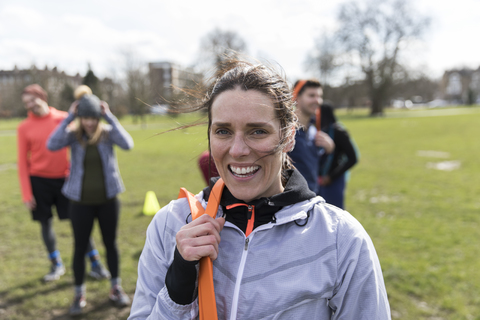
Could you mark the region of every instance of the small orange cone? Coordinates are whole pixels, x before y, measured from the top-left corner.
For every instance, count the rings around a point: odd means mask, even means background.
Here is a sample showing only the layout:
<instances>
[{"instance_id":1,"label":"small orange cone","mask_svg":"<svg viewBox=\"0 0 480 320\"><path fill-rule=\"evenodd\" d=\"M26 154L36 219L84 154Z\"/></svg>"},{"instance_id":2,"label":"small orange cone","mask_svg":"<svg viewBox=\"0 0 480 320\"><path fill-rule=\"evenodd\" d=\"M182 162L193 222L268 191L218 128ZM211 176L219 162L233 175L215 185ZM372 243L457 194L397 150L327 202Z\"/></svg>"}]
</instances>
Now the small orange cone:
<instances>
[{"instance_id":1,"label":"small orange cone","mask_svg":"<svg viewBox=\"0 0 480 320\"><path fill-rule=\"evenodd\" d=\"M160 210L160 206L156 197L155 193L152 191L148 191L146 194L143 210L143 214L146 215L154 215Z\"/></svg>"}]
</instances>

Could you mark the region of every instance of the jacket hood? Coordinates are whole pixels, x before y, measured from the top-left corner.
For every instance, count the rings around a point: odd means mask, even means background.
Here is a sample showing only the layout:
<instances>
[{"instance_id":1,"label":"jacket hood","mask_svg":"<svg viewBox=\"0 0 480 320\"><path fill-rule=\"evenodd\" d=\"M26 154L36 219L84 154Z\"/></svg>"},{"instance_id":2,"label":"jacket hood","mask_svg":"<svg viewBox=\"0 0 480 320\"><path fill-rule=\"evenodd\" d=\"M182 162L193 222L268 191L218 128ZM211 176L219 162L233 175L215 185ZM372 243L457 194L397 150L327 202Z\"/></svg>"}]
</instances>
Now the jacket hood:
<instances>
[{"instance_id":1,"label":"jacket hood","mask_svg":"<svg viewBox=\"0 0 480 320\"><path fill-rule=\"evenodd\" d=\"M254 224L254 228L272 222L279 223L279 217L285 215L290 217L293 212L286 212L284 209L303 202L307 205L316 195L309 189L306 181L300 173L295 169L290 169L283 172L287 179L287 183L283 192L270 197L264 197L248 202L237 199L232 195L227 186L224 188L220 202L221 211L225 216L226 220L232 223L244 232L246 231L247 225L252 213L249 211L252 207L255 213ZM203 190L202 199L207 202L212 187L219 178L216 177L211 179L211 185ZM299 217L293 219L303 219L307 217L306 213L299 212L297 208L294 215ZM293 218L286 218L290 221ZM319 200L323 199L319 197Z\"/></svg>"}]
</instances>

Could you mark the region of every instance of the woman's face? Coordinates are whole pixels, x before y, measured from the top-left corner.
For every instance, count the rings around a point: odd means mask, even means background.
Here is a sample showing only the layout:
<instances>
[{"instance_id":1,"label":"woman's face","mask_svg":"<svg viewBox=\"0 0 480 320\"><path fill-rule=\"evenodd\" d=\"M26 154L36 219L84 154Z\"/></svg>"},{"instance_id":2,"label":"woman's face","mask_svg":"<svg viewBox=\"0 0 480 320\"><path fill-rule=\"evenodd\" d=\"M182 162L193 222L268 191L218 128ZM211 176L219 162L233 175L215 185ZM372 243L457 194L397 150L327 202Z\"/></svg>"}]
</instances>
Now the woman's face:
<instances>
[{"instance_id":1,"label":"woman's face","mask_svg":"<svg viewBox=\"0 0 480 320\"><path fill-rule=\"evenodd\" d=\"M84 130L85 130L86 134L90 136L94 134L97 129L98 123L99 123L99 119L98 118L90 117L81 117L80 120L81 125Z\"/></svg>"},{"instance_id":2,"label":"woman's face","mask_svg":"<svg viewBox=\"0 0 480 320\"><path fill-rule=\"evenodd\" d=\"M280 122L276 117L273 102L267 95L255 90L246 91L238 89L226 91L216 97L211 107L211 120L210 139L211 153L219 173L232 194L237 198L246 202L262 197L269 197L282 192L283 188L281 181L282 155L282 149L272 154L271 153L278 145L281 137Z\"/></svg>"}]
</instances>

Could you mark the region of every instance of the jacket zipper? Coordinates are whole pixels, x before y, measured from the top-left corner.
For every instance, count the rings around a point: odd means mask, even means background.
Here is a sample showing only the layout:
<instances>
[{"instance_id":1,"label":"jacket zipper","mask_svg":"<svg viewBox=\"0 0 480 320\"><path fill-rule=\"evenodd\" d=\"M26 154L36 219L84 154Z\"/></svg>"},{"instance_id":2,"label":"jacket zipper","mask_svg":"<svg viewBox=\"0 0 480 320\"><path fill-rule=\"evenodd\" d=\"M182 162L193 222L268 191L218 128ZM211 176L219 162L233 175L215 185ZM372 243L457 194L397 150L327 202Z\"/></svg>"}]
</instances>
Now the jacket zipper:
<instances>
[{"instance_id":1,"label":"jacket zipper","mask_svg":"<svg viewBox=\"0 0 480 320\"><path fill-rule=\"evenodd\" d=\"M245 238L244 243L244 248L239 266L237 273L236 281L232 300L232 304L230 316L229 320L236 320L237 316L240 287L243 276L249 246L249 242L253 239L254 234L258 231L271 228L271 222L260 226L251 232L248 237ZM247 227L247 231L249 229L248 224L249 226L251 220L253 230L254 214L254 206L250 206L246 204L239 204L241 203L228 206L227 209L240 206L247 206L249 211L249 220ZM232 226L237 229L240 230L237 226ZM250 216L251 212L252 216Z\"/></svg>"},{"instance_id":2,"label":"jacket zipper","mask_svg":"<svg viewBox=\"0 0 480 320\"><path fill-rule=\"evenodd\" d=\"M248 220L246 229L245 234L247 238L253 230L255 221L255 208L253 205L249 205L242 203L237 203L235 204L229 205L225 208L228 209L234 208L236 207L243 206L247 207L248 212L247 217Z\"/></svg>"},{"instance_id":3,"label":"jacket zipper","mask_svg":"<svg viewBox=\"0 0 480 320\"><path fill-rule=\"evenodd\" d=\"M251 238L246 238L244 244L244 250L242 253L241 261L239 267L236 280L234 292L232 305L230 317L231 320L235 320L237 316L238 305L240 286L243 275L245 263L248 251L248 247L250 239Z\"/></svg>"}]
</instances>

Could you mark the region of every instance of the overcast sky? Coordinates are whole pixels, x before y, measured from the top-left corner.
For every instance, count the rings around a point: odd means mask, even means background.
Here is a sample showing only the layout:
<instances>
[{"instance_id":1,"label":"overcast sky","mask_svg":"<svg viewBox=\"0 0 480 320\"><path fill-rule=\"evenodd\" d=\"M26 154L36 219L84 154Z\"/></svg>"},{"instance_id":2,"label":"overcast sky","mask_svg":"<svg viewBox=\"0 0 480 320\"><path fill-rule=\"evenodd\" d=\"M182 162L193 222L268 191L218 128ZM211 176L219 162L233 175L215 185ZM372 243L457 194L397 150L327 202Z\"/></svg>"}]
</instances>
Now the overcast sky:
<instances>
[{"instance_id":1,"label":"overcast sky","mask_svg":"<svg viewBox=\"0 0 480 320\"><path fill-rule=\"evenodd\" d=\"M133 1L109 0L58 1L54 0L0 0L0 70L11 70L15 65L19 68L27 68L34 64L39 68L56 66L70 74L85 74L88 62L99 77L114 76L114 70L121 69L121 51L133 49L138 58L146 62L171 61L187 66L194 62L198 53L201 38L216 27L237 32L247 43L249 55L281 64L291 82L300 77L312 76L304 70L304 62L308 53L314 46L315 39L324 31L335 30L339 5L346 0L253 0L231 1L207 0L137 0ZM440 77L445 70L461 66L476 68L480 67L480 47L478 36L480 29L480 0L457 0L453 1L417 0L414 5L421 14L431 16L432 23L423 43L417 44L408 59L412 66L425 70L433 77Z\"/></svg>"}]
</instances>

